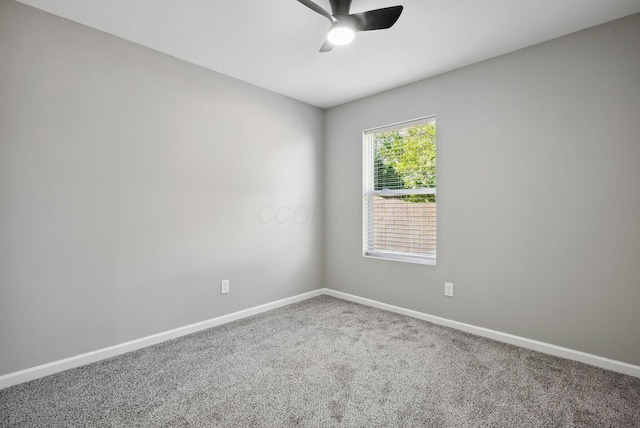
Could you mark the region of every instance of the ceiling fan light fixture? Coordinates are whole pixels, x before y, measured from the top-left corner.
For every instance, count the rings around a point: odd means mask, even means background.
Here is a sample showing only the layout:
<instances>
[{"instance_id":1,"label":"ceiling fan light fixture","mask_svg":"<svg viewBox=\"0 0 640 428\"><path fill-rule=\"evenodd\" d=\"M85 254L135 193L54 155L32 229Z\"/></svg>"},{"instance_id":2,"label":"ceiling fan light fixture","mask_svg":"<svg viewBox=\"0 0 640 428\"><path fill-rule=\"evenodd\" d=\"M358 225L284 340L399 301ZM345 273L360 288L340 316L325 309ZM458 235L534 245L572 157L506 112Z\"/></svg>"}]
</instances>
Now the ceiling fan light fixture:
<instances>
[{"instance_id":1,"label":"ceiling fan light fixture","mask_svg":"<svg viewBox=\"0 0 640 428\"><path fill-rule=\"evenodd\" d=\"M345 45L350 43L354 40L355 36L355 31L347 26L341 25L333 25L329 31L327 37L329 42L334 45Z\"/></svg>"},{"instance_id":2,"label":"ceiling fan light fixture","mask_svg":"<svg viewBox=\"0 0 640 428\"><path fill-rule=\"evenodd\" d=\"M354 40L356 32L387 29L393 26L400 16L404 7L400 5L370 10L364 12L351 14L350 11L352 0L330 0L331 8L331 14L312 0L297 0L301 3L313 11L329 20L331 24L327 37L327 41L321 47L320 52L328 52L332 50L335 45L346 45Z\"/></svg>"}]
</instances>

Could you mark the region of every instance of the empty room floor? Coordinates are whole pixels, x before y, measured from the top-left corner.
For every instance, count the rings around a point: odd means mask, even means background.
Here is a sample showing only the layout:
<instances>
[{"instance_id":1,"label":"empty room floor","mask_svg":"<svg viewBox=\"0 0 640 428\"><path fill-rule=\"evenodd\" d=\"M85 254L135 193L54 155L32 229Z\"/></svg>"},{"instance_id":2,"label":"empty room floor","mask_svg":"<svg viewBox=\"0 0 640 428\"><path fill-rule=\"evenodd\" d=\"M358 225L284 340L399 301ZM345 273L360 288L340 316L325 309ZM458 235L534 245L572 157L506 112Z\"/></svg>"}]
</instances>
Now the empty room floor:
<instances>
[{"instance_id":1,"label":"empty room floor","mask_svg":"<svg viewBox=\"0 0 640 428\"><path fill-rule=\"evenodd\" d=\"M640 379L483 338L413 318L326 296L322 296L95 363L15 386L0 391L0 427L124 427L128 426L261 427L378 427L640 427Z\"/></svg>"}]
</instances>

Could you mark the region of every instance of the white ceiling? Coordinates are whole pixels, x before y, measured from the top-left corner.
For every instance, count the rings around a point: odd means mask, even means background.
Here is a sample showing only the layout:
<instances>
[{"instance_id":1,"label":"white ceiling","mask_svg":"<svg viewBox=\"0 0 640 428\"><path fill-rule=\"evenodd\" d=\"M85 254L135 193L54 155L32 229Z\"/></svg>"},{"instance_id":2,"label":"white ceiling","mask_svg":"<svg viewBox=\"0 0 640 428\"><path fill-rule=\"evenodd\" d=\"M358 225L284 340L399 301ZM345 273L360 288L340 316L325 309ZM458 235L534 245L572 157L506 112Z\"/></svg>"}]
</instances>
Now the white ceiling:
<instances>
[{"instance_id":1,"label":"white ceiling","mask_svg":"<svg viewBox=\"0 0 640 428\"><path fill-rule=\"evenodd\" d=\"M17 0L24 3L153 49L319 107L326 108L438 74L625 16L640 12L640 0L353 0L352 13L400 4L405 7L403 14L392 29L358 33L355 42L327 53L317 52L325 39L330 21L294 0ZM317 0L319 5L330 11L329 0Z\"/></svg>"}]
</instances>

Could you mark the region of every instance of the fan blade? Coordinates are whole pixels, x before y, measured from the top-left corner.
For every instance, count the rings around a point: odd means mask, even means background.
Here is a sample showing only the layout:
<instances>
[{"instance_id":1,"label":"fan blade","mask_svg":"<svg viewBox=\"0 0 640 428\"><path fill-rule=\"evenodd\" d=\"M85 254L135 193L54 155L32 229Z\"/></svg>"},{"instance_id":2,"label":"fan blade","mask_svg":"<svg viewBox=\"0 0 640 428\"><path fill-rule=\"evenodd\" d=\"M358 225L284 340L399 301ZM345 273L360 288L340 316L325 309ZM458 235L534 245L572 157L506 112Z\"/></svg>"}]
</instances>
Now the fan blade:
<instances>
[{"instance_id":1,"label":"fan blade","mask_svg":"<svg viewBox=\"0 0 640 428\"><path fill-rule=\"evenodd\" d=\"M334 45L327 40L322 46L320 50L320 52L328 52L332 50L334 46Z\"/></svg>"},{"instance_id":2,"label":"fan blade","mask_svg":"<svg viewBox=\"0 0 640 428\"><path fill-rule=\"evenodd\" d=\"M348 15L349 13L352 0L330 0L331 7L333 16L342 15Z\"/></svg>"},{"instance_id":3,"label":"fan blade","mask_svg":"<svg viewBox=\"0 0 640 428\"><path fill-rule=\"evenodd\" d=\"M355 18L356 23L355 27L356 31L364 31L384 29L389 28L395 24L403 10L403 6L394 6L391 7L373 10L361 13L352 14L351 17Z\"/></svg>"},{"instance_id":4,"label":"fan blade","mask_svg":"<svg viewBox=\"0 0 640 428\"><path fill-rule=\"evenodd\" d=\"M310 0L297 0L301 3L317 13L327 18L331 22L333 23L334 21L333 17L329 13L321 7L312 1Z\"/></svg>"}]
</instances>

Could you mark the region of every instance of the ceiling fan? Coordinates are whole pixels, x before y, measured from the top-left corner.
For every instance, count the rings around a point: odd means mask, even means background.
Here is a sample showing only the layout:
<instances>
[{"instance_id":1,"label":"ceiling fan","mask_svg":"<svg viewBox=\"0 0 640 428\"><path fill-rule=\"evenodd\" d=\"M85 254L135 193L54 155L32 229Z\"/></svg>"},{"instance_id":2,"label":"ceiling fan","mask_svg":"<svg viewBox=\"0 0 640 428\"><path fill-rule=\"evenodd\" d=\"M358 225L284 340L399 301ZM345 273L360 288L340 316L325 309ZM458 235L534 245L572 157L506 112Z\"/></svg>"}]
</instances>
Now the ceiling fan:
<instances>
[{"instance_id":1,"label":"ceiling fan","mask_svg":"<svg viewBox=\"0 0 640 428\"><path fill-rule=\"evenodd\" d=\"M355 38L355 32L385 29L389 28L395 24L403 10L403 6L395 6L367 11L361 13L349 14L351 4L353 0L330 0L331 10L331 14L311 0L298 0L298 1L319 14L327 18L331 22L331 26L329 30L327 40L320 49L320 52L327 52L333 49L334 45L342 45L350 43Z\"/></svg>"}]
</instances>

